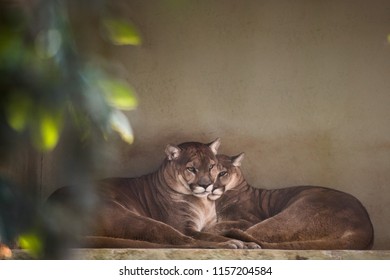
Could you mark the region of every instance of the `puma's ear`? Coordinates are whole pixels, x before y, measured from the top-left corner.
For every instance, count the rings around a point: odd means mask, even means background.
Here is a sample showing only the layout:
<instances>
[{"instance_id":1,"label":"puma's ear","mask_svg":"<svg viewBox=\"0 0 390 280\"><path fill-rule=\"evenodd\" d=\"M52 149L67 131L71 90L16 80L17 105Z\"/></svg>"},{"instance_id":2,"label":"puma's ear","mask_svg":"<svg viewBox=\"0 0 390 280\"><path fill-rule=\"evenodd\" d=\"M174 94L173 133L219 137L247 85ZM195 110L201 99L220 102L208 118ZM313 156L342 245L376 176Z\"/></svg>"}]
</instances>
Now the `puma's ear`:
<instances>
[{"instance_id":1,"label":"puma's ear","mask_svg":"<svg viewBox=\"0 0 390 280\"><path fill-rule=\"evenodd\" d=\"M179 147L169 144L168 144L165 150L165 152L167 156L168 160L174 160L178 158L180 154L181 150Z\"/></svg>"},{"instance_id":2,"label":"puma's ear","mask_svg":"<svg viewBox=\"0 0 390 280\"><path fill-rule=\"evenodd\" d=\"M241 166L241 163L244 158L245 154L243 153L238 154L240 155L234 156L230 159L232 159L232 162L233 166L237 167Z\"/></svg>"},{"instance_id":3,"label":"puma's ear","mask_svg":"<svg viewBox=\"0 0 390 280\"><path fill-rule=\"evenodd\" d=\"M217 152L217 151L221 143L221 139L219 138L217 138L217 139L210 143L208 145L212 151L216 156Z\"/></svg>"}]
</instances>

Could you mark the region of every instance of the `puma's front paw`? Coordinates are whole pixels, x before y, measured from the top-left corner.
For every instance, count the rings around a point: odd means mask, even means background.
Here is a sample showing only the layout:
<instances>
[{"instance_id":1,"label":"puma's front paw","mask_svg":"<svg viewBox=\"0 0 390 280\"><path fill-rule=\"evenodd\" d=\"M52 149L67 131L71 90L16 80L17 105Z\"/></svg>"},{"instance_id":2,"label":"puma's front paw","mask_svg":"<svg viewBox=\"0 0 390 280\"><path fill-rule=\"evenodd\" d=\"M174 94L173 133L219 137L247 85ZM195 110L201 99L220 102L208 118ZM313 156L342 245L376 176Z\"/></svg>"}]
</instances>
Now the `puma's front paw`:
<instances>
[{"instance_id":1,"label":"puma's front paw","mask_svg":"<svg viewBox=\"0 0 390 280\"><path fill-rule=\"evenodd\" d=\"M261 246L254 242L245 242L244 245L245 245L245 249L262 249Z\"/></svg>"},{"instance_id":2,"label":"puma's front paw","mask_svg":"<svg viewBox=\"0 0 390 280\"><path fill-rule=\"evenodd\" d=\"M261 249L261 246L254 242L244 242L240 240L232 239L221 243L218 244L222 247L220 248L235 249Z\"/></svg>"},{"instance_id":3,"label":"puma's front paw","mask_svg":"<svg viewBox=\"0 0 390 280\"><path fill-rule=\"evenodd\" d=\"M245 246L244 242L240 241L241 240L236 240L232 239L224 242L219 243L219 247L221 248L230 249L244 249L245 247Z\"/></svg>"}]
</instances>

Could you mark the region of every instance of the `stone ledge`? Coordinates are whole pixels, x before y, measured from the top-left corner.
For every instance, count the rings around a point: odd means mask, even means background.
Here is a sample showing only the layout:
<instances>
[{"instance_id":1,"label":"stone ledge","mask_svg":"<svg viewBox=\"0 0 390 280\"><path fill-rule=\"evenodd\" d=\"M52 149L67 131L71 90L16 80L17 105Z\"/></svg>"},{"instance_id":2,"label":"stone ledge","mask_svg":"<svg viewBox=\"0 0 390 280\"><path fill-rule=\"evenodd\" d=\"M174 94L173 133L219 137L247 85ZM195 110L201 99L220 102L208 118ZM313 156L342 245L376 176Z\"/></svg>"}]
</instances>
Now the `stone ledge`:
<instances>
[{"instance_id":1,"label":"stone ledge","mask_svg":"<svg viewBox=\"0 0 390 280\"><path fill-rule=\"evenodd\" d=\"M263 249L257 250L238 249L240 250L222 249L75 249L71 250L69 259L84 260L208 260L212 259L223 260L231 259L238 260L390 260L390 250L351 251L347 250L267 250ZM13 250L13 259L32 259L27 252L20 250Z\"/></svg>"}]
</instances>

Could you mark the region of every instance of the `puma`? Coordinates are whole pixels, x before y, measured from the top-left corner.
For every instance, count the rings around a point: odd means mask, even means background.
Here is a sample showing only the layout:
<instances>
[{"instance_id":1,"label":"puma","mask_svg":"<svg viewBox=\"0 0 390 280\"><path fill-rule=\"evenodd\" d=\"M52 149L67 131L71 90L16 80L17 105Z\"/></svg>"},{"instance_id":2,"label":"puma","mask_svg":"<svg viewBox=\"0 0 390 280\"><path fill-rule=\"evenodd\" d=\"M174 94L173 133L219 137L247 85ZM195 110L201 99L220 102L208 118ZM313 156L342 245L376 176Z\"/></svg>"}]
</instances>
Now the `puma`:
<instances>
[{"instance_id":1,"label":"puma","mask_svg":"<svg viewBox=\"0 0 390 280\"><path fill-rule=\"evenodd\" d=\"M325 249L370 249L373 244L373 227L367 212L359 200L349 194L329 188L313 186L299 186L270 190L251 187L244 178L240 168L244 153L234 157L229 157L225 155L218 155L219 175L209 199L216 200L218 222L210 231L234 238L249 241L256 241L262 248L271 249L312 249L316 250Z\"/></svg>"},{"instance_id":2,"label":"puma","mask_svg":"<svg viewBox=\"0 0 390 280\"><path fill-rule=\"evenodd\" d=\"M144 247L148 248L171 247L222 248L259 248L257 244L243 242L225 237L204 232L216 222L215 202L206 198L211 192L218 173L216 154L221 141L218 139L209 144L194 142L183 143L177 146L168 144L165 151L167 157L156 172L136 178L110 178L98 181L96 191L99 201L97 209L89 219L90 228L82 239L85 247ZM64 187L54 192L49 198L49 202L56 202L71 204L75 199L75 190L70 187Z\"/></svg>"}]
</instances>

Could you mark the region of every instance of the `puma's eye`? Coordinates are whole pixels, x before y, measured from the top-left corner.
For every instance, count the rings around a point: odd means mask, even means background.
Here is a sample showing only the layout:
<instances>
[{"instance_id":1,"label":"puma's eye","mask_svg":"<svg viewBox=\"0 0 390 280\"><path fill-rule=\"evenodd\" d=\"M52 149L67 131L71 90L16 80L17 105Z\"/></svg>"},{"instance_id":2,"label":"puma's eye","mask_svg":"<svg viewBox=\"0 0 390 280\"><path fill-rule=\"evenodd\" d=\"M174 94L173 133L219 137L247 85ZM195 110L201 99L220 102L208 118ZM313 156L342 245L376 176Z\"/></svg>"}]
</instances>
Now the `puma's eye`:
<instances>
[{"instance_id":1,"label":"puma's eye","mask_svg":"<svg viewBox=\"0 0 390 280\"><path fill-rule=\"evenodd\" d=\"M187 170L192 173L196 173L196 168L192 167L187 167Z\"/></svg>"},{"instance_id":2,"label":"puma's eye","mask_svg":"<svg viewBox=\"0 0 390 280\"><path fill-rule=\"evenodd\" d=\"M210 164L209 169L210 170L216 165L214 164Z\"/></svg>"},{"instance_id":3,"label":"puma's eye","mask_svg":"<svg viewBox=\"0 0 390 280\"><path fill-rule=\"evenodd\" d=\"M223 171L219 173L218 176L221 177L222 177L227 175L227 171Z\"/></svg>"}]
</instances>

